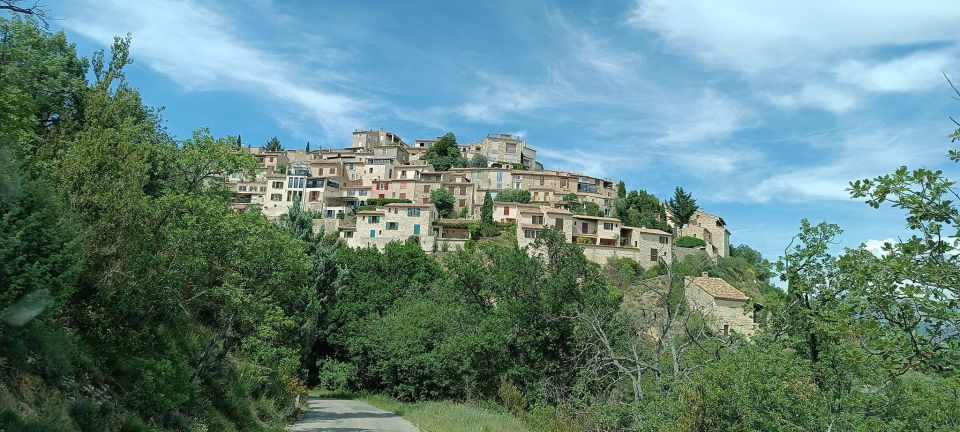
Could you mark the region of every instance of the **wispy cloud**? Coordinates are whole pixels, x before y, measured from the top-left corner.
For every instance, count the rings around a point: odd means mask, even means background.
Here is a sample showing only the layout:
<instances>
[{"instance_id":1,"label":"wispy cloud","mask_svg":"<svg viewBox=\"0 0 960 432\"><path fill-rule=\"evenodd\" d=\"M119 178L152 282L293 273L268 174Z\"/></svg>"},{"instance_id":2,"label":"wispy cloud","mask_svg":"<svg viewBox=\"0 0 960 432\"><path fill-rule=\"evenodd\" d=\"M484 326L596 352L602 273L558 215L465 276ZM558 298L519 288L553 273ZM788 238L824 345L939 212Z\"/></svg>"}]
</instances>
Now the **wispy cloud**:
<instances>
[{"instance_id":1,"label":"wispy cloud","mask_svg":"<svg viewBox=\"0 0 960 432\"><path fill-rule=\"evenodd\" d=\"M330 65L305 67L303 63L289 59L272 50L257 45L248 33L240 33L238 24L213 6L179 1L131 2L119 0L108 0L96 2L83 2L71 11L71 18L62 22L66 28L106 45L117 35L133 33L133 57L172 80L186 91L229 90L245 92L270 103L272 114L284 123L304 128L318 125L328 137L342 137L358 125L366 103L364 98L338 89L349 80Z\"/></svg>"},{"instance_id":2,"label":"wispy cloud","mask_svg":"<svg viewBox=\"0 0 960 432\"><path fill-rule=\"evenodd\" d=\"M638 0L626 22L636 28L656 34L673 49L690 56L710 67L736 71L743 74L746 81L758 87L768 102L785 109L817 108L836 113L845 113L860 106L863 92L920 91L932 88L946 68L956 67L960 30L955 24L960 17L960 12L949 0L913 3L906 7L902 2L890 0L873 1L868 7L860 3L823 0L800 2L774 2L750 0L733 4L703 0ZM937 45L947 47L916 52L917 47L926 47Z\"/></svg>"}]
</instances>

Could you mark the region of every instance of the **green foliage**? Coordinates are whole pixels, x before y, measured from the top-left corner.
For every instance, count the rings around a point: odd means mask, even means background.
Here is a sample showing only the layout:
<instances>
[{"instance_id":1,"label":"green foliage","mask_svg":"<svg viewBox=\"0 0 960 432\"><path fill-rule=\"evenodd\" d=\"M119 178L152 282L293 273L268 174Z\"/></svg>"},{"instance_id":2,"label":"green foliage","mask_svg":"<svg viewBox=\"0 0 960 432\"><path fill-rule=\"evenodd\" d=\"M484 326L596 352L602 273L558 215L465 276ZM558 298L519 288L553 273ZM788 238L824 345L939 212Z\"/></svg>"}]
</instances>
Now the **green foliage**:
<instances>
[{"instance_id":1,"label":"green foliage","mask_svg":"<svg viewBox=\"0 0 960 432\"><path fill-rule=\"evenodd\" d=\"M521 189L507 189L498 192L495 199L498 202L506 202L529 203L531 199L531 194L529 190Z\"/></svg>"},{"instance_id":2,"label":"green foliage","mask_svg":"<svg viewBox=\"0 0 960 432\"><path fill-rule=\"evenodd\" d=\"M388 204L397 203L412 203L411 199L401 198L370 198L365 201L367 205L375 206L383 206Z\"/></svg>"},{"instance_id":3,"label":"green foliage","mask_svg":"<svg viewBox=\"0 0 960 432\"><path fill-rule=\"evenodd\" d=\"M448 218L453 216L455 197L448 191L444 188L436 188L431 194L430 200L436 208L440 218Z\"/></svg>"},{"instance_id":4,"label":"green foliage","mask_svg":"<svg viewBox=\"0 0 960 432\"><path fill-rule=\"evenodd\" d=\"M589 201L580 203L578 195L572 193L563 196L561 200L566 208L575 214L582 215L599 217L604 215L598 204Z\"/></svg>"},{"instance_id":5,"label":"green foliage","mask_svg":"<svg viewBox=\"0 0 960 432\"><path fill-rule=\"evenodd\" d=\"M667 232L673 231L667 222L666 208L655 196L643 190L626 192L622 181L618 185L617 197L613 201L613 215L621 220L626 226L645 227L657 229Z\"/></svg>"},{"instance_id":6,"label":"green foliage","mask_svg":"<svg viewBox=\"0 0 960 432\"><path fill-rule=\"evenodd\" d=\"M681 228L689 223L692 216L699 208L695 199L693 199L690 193L686 192L679 185L674 192L674 196L665 203L665 207L669 212L671 217L677 224Z\"/></svg>"},{"instance_id":7,"label":"green foliage","mask_svg":"<svg viewBox=\"0 0 960 432\"><path fill-rule=\"evenodd\" d=\"M675 239L675 244L677 247L688 248L693 248L704 247L707 243L702 239L697 238L689 236L682 236Z\"/></svg>"},{"instance_id":8,"label":"green foliage","mask_svg":"<svg viewBox=\"0 0 960 432\"><path fill-rule=\"evenodd\" d=\"M492 225L494 221L493 220L493 200L489 191L485 192L484 199L481 209L481 223L488 225Z\"/></svg>"},{"instance_id":9,"label":"green foliage","mask_svg":"<svg viewBox=\"0 0 960 432\"><path fill-rule=\"evenodd\" d=\"M334 391L348 391L352 389L357 378L358 370L355 365L350 364L331 359L325 359L319 362L319 371L318 384L321 388Z\"/></svg>"},{"instance_id":10,"label":"green foliage","mask_svg":"<svg viewBox=\"0 0 960 432\"><path fill-rule=\"evenodd\" d=\"M264 148L267 151L275 152L282 151L283 147L279 140L276 136L273 136L265 143Z\"/></svg>"},{"instance_id":11,"label":"green foliage","mask_svg":"<svg viewBox=\"0 0 960 432\"><path fill-rule=\"evenodd\" d=\"M487 168L489 165L488 159L484 155L480 154L476 154L466 162L466 167L483 168Z\"/></svg>"},{"instance_id":12,"label":"green foliage","mask_svg":"<svg viewBox=\"0 0 960 432\"><path fill-rule=\"evenodd\" d=\"M438 171L446 171L453 167L462 167L466 165L466 161L461 152L454 133L447 133L431 145L422 157L422 160L430 164Z\"/></svg>"}]
</instances>

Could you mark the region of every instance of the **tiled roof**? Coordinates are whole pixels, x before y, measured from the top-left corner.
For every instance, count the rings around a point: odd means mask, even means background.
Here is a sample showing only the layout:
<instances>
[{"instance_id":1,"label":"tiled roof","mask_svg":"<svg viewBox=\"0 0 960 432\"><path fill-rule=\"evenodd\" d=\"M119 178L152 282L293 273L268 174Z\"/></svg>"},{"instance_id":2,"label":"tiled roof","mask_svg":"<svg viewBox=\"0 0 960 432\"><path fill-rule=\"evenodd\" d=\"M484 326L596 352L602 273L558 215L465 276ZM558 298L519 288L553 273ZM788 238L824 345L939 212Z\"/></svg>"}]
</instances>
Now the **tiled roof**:
<instances>
[{"instance_id":1,"label":"tiled roof","mask_svg":"<svg viewBox=\"0 0 960 432\"><path fill-rule=\"evenodd\" d=\"M710 295L716 298L745 301L750 299L746 295L729 284L721 278L711 277L693 277L692 281Z\"/></svg>"}]
</instances>

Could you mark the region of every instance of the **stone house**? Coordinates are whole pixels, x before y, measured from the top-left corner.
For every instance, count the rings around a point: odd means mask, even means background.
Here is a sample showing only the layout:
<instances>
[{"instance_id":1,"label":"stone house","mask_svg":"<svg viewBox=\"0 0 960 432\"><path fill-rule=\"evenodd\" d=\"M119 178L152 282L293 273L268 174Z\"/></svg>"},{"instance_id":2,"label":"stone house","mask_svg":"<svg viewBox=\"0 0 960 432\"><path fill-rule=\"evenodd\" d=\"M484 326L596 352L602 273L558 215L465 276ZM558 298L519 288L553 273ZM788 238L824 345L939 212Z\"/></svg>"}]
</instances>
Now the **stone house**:
<instances>
[{"instance_id":1,"label":"stone house","mask_svg":"<svg viewBox=\"0 0 960 432\"><path fill-rule=\"evenodd\" d=\"M436 208L432 205L426 205L409 203L393 203L371 210L357 212L357 219L355 227L341 227L341 236L350 247L367 247L372 246L382 250L390 241L405 241L411 237L417 237L421 246L425 251L433 251L435 240L432 230L432 223L436 218Z\"/></svg>"},{"instance_id":2,"label":"stone house","mask_svg":"<svg viewBox=\"0 0 960 432\"><path fill-rule=\"evenodd\" d=\"M699 208L692 216L689 223L682 228L680 235L694 237L704 240L706 244L705 250L710 257L728 257L730 244L729 240L730 234L725 222L721 217L706 212Z\"/></svg>"},{"instance_id":3,"label":"stone house","mask_svg":"<svg viewBox=\"0 0 960 432\"><path fill-rule=\"evenodd\" d=\"M707 317L707 324L715 333L727 336L734 332L748 337L754 334L757 328L754 318L754 306L746 295L729 284L721 278L709 277L705 271L700 277L685 277L685 287L684 296L691 308L699 311Z\"/></svg>"}]
</instances>

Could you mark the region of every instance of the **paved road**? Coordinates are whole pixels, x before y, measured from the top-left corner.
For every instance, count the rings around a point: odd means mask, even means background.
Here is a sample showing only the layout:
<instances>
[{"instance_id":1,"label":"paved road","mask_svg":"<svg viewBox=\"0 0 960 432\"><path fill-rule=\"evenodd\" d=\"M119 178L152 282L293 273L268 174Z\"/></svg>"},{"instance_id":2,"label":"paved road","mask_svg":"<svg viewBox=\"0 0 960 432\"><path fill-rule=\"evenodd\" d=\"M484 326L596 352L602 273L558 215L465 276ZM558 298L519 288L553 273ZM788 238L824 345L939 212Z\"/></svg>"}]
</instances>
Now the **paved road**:
<instances>
[{"instance_id":1,"label":"paved road","mask_svg":"<svg viewBox=\"0 0 960 432\"><path fill-rule=\"evenodd\" d=\"M393 413L381 410L363 402L348 400L310 397L307 401L306 413L302 418L287 428L289 431L304 432L324 431L333 432L418 432L417 428L407 421Z\"/></svg>"}]
</instances>

